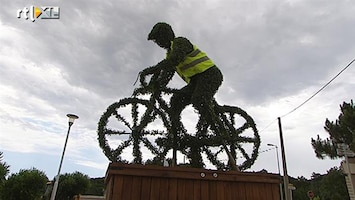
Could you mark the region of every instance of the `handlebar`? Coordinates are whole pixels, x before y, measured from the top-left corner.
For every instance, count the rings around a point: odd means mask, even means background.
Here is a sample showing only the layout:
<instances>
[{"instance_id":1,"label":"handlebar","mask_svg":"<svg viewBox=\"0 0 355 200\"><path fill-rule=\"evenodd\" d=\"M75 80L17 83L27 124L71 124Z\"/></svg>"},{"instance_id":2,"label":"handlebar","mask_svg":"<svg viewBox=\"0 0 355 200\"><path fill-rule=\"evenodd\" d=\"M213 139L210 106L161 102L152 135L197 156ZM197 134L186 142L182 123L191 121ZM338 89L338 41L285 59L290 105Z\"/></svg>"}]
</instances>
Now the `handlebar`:
<instances>
[{"instance_id":1,"label":"handlebar","mask_svg":"<svg viewBox=\"0 0 355 200\"><path fill-rule=\"evenodd\" d=\"M135 89L133 96L135 96L139 94L145 94L149 93L153 94L165 92L163 93L173 93L178 89L175 89L167 87L168 84L171 80L173 76L172 77L173 74L169 75L169 71L161 69L157 69L153 67L150 67L145 69L138 73L137 79L134 84L138 81L138 77L140 82L140 87ZM150 78L149 82L147 84L146 77L152 75Z\"/></svg>"}]
</instances>

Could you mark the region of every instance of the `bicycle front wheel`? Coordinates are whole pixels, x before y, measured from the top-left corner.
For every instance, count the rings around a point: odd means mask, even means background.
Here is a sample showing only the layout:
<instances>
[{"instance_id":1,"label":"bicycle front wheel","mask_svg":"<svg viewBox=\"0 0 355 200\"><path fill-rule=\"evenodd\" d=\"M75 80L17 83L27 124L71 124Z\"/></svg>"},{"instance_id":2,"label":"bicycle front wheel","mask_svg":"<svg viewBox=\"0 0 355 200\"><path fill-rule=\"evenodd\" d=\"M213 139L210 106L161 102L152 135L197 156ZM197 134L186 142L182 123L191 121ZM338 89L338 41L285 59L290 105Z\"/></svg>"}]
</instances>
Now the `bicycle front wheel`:
<instances>
[{"instance_id":1,"label":"bicycle front wheel","mask_svg":"<svg viewBox=\"0 0 355 200\"><path fill-rule=\"evenodd\" d=\"M98 138L100 146L109 160L115 162L130 162L142 164L143 162L148 160L156 162L160 162L165 156L168 150L158 142L163 138L167 137L168 133L165 127L168 122L165 114L151 105L150 101L136 98L125 98L109 106L100 119L98 127ZM143 160L143 156L148 159Z\"/></svg>"}]
</instances>

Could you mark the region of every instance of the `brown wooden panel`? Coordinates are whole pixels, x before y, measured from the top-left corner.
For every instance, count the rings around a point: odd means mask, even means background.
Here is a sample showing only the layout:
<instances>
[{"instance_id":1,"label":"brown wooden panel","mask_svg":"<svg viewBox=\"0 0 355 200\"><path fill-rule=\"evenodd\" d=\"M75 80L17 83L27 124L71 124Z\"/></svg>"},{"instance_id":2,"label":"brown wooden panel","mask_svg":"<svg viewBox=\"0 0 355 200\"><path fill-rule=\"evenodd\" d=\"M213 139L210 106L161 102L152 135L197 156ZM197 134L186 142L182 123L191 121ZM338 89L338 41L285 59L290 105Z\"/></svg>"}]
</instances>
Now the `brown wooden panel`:
<instances>
[{"instance_id":1,"label":"brown wooden panel","mask_svg":"<svg viewBox=\"0 0 355 200\"><path fill-rule=\"evenodd\" d=\"M263 190L263 183L258 183L256 184L250 183L248 184L251 189L252 193L252 194L251 198L254 199L258 199L262 200L265 199L265 196L260 195L259 191L262 190Z\"/></svg>"},{"instance_id":2,"label":"brown wooden panel","mask_svg":"<svg viewBox=\"0 0 355 200\"><path fill-rule=\"evenodd\" d=\"M193 180L193 200L202 200L201 195L201 181L199 180Z\"/></svg>"},{"instance_id":3,"label":"brown wooden panel","mask_svg":"<svg viewBox=\"0 0 355 200\"><path fill-rule=\"evenodd\" d=\"M237 182L233 184L236 191L235 196L234 195L235 199L240 200L247 200L246 188L243 182L239 182L238 184Z\"/></svg>"},{"instance_id":4,"label":"brown wooden panel","mask_svg":"<svg viewBox=\"0 0 355 200\"><path fill-rule=\"evenodd\" d=\"M276 184L259 184L257 188L253 191L258 194L259 199L263 200L274 199L280 199L280 195L279 197L276 193L279 193L279 186Z\"/></svg>"},{"instance_id":5,"label":"brown wooden panel","mask_svg":"<svg viewBox=\"0 0 355 200\"><path fill-rule=\"evenodd\" d=\"M272 189L273 189L271 186L271 184L263 184L262 187L264 188L259 190L259 195L263 197L263 199L268 199L273 198L273 194L271 193L273 193Z\"/></svg>"},{"instance_id":6,"label":"brown wooden panel","mask_svg":"<svg viewBox=\"0 0 355 200\"><path fill-rule=\"evenodd\" d=\"M183 199L188 200L193 200L194 189L193 180L184 180L185 194L185 198Z\"/></svg>"},{"instance_id":7,"label":"brown wooden panel","mask_svg":"<svg viewBox=\"0 0 355 200\"><path fill-rule=\"evenodd\" d=\"M255 184L245 183L244 182L246 194L246 199L251 200L255 200L253 199L257 200L258 199L254 199L256 198L253 190L254 189L253 186L255 187L256 186Z\"/></svg>"},{"instance_id":8,"label":"brown wooden panel","mask_svg":"<svg viewBox=\"0 0 355 200\"><path fill-rule=\"evenodd\" d=\"M216 180L216 195L218 198L216 199L221 199L225 200L226 198L225 194L226 184L225 184L226 182L225 181L221 181L217 182Z\"/></svg>"},{"instance_id":9,"label":"brown wooden panel","mask_svg":"<svg viewBox=\"0 0 355 200\"><path fill-rule=\"evenodd\" d=\"M131 199L134 200L139 200L141 199L142 187L142 177L133 177L132 186L131 186L132 188L131 193L132 191Z\"/></svg>"},{"instance_id":10,"label":"brown wooden panel","mask_svg":"<svg viewBox=\"0 0 355 200\"><path fill-rule=\"evenodd\" d=\"M185 180L183 179L178 179L177 182L177 196L178 198L176 199L181 200L185 200L186 190L185 184L184 186Z\"/></svg>"},{"instance_id":11,"label":"brown wooden panel","mask_svg":"<svg viewBox=\"0 0 355 200\"><path fill-rule=\"evenodd\" d=\"M160 193L159 191L160 195L160 200L168 200L169 198L169 179L163 178L161 179L160 180L160 189L159 187Z\"/></svg>"},{"instance_id":12,"label":"brown wooden panel","mask_svg":"<svg viewBox=\"0 0 355 200\"><path fill-rule=\"evenodd\" d=\"M233 182L228 182L227 181L228 185L229 188L227 192L229 195L231 200L235 200L237 198L235 197L237 193L237 189L234 185L236 184Z\"/></svg>"},{"instance_id":13,"label":"brown wooden panel","mask_svg":"<svg viewBox=\"0 0 355 200\"><path fill-rule=\"evenodd\" d=\"M209 181L209 196L211 197L208 197L212 200L213 199L219 199L217 196L217 181Z\"/></svg>"},{"instance_id":14,"label":"brown wooden panel","mask_svg":"<svg viewBox=\"0 0 355 200\"><path fill-rule=\"evenodd\" d=\"M122 200L131 199L132 189L133 177L131 176L124 176L123 183L123 191L121 197L122 195Z\"/></svg>"},{"instance_id":15,"label":"brown wooden panel","mask_svg":"<svg viewBox=\"0 0 355 200\"><path fill-rule=\"evenodd\" d=\"M160 193L160 178L152 178L151 181L151 186L150 199L155 200L159 200L160 198L159 199Z\"/></svg>"},{"instance_id":16,"label":"brown wooden panel","mask_svg":"<svg viewBox=\"0 0 355 200\"><path fill-rule=\"evenodd\" d=\"M141 179L141 200L146 200L150 197L151 187L151 178L149 177L141 177L142 181ZM112 200L114 200L113 198Z\"/></svg>"},{"instance_id":17,"label":"brown wooden panel","mask_svg":"<svg viewBox=\"0 0 355 200\"><path fill-rule=\"evenodd\" d=\"M202 181L201 182L201 200L210 200L209 191L209 185L208 181L204 181L206 180Z\"/></svg>"},{"instance_id":18,"label":"brown wooden panel","mask_svg":"<svg viewBox=\"0 0 355 200\"><path fill-rule=\"evenodd\" d=\"M123 177L119 177L117 176L115 177L114 178L114 186L113 190L114 188L112 195L112 199L115 199L120 200L122 198L123 182Z\"/></svg>"},{"instance_id":19,"label":"brown wooden panel","mask_svg":"<svg viewBox=\"0 0 355 200\"><path fill-rule=\"evenodd\" d=\"M176 179L169 179L169 188L168 193L169 191L169 198L167 199L172 200L177 200L178 188L178 180Z\"/></svg>"},{"instance_id":20,"label":"brown wooden panel","mask_svg":"<svg viewBox=\"0 0 355 200\"><path fill-rule=\"evenodd\" d=\"M270 188L271 186L272 195L272 199L276 199L279 200L281 197L280 184L269 184L268 184Z\"/></svg>"},{"instance_id":21,"label":"brown wooden panel","mask_svg":"<svg viewBox=\"0 0 355 200\"><path fill-rule=\"evenodd\" d=\"M111 163L108 170L108 175L113 175L117 174L137 176L161 177L172 178L192 179L205 180L218 180L231 181L244 182L279 183L279 176L275 174L259 173L246 172L228 171L221 171L201 169L180 167L174 167L148 166L133 164ZM205 177L201 178L201 173L205 173ZM212 175L217 173L218 177L217 178Z\"/></svg>"},{"instance_id":22,"label":"brown wooden panel","mask_svg":"<svg viewBox=\"0 0 355 200\"><path fill-rule=\"evenodd\" d=\"M232 186L232 182L229 182L225 181L224 180L223 185L224 199L226 200L230 200L234 199L232 197L232 192L234 188L232 188L233 184Z\"/></svg>"},{"instance_id":23,"label":"brown wooden panel","mask_svg":"<svg viewBox=\"0 0 355 200\"><path fill-rule=\"evenodd\" d=\"M113 167L109 168L106 174L106 196L107 200L164 200L221 200L276 200L280 199L279 187L280 177L274 174L258 173L232 172L198 169L184 168L135 165L119 164L112 164Z\"/></svg>"},{"instance_id":24,"label":"brown wooden panel","mask_svg":"<svg viewBox=\"0 0 355 200\"><path fill-rule=\"evenodd\" d=\"M108 180L106 180L105 195L107 199L111 199L113 190L113 180L114 178L112 177Z\"/></svg>"}]
</instances>

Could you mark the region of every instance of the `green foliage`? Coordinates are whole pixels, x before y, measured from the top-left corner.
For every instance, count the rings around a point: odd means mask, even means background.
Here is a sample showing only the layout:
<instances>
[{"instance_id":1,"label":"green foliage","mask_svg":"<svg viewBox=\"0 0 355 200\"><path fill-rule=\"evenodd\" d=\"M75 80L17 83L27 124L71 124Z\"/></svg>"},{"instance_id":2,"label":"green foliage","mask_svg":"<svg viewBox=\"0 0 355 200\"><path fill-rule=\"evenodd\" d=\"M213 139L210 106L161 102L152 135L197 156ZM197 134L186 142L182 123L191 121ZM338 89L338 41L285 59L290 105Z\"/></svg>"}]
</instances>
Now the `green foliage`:
<instances>
[{"instance_id":1,"label":"green foliage","mask_svg":"<svg viewBox=\"0 0 355 200\"><path fill-rule=\"evenodd\" d=\"M3 152L0 152L0 198L1 200L1 196L4 184L5 184L6 178L6 177L9 173L9 167L10 167L7 163L3 161Z\"/></svg>"},{"instance_id":2,"label":"green foliage","mask_svg":"<svg viewBox=\"0 0 355 200\"><path fill-rule=\"evenodd\" d=\"M9 168L10 166L4 161L3 160L3 152L0 152L0 184L4 182L9 172Z\"/></svg>"},{"instance_id":3,"label":"green foliage","mask_svg":"<svg viewBox=\"0 0 355 200\"><path fill-rule=\"evenodd\" d=\"M89 188L88 188L86 193L84 193L88 195L92 195L103 196L104 195L105 183L105 178L91 178L90 181Z\"/></svg>"},{"instance_id":4,"label":"green foliage","mask_svg":"<svg viewBox=\"0 0 355 200\"><path fill-rule=\"evenodd\" d=\"M337 148L337 144L344 143L349 145L350 149L355 152L355 139L354 141L355 133L355 106L352 99L350 103L343 102L343 103L340 107L341 112L338 118L335 122L326 119L324 129L329 133L329 137L325 139L321 139L318 134L316 139L311 138L311 143L316 154L317 158L323 159L327 156L333 159L335 159L339 157L336 150Z\"/></svg>"},{"instance_id":5,"label":"green foliage","mask_svg":"<svg viewBox=\"0 0 355 200\"><path fill-rule=\"evenodd\" d=\"M57 200L63 200L72 199L74 195L83 194L87 193L86 192L90 187L90 178L86 175L83 174L79 172L75 172L71 174L67 173L63 175L60 176L59 180L59 184L56 197Z\"/></svg>"},{"instance_id":6,"label":"green foliage","mask_svg":"<svg viewBox=\"0 0 355 200\"><path fill-rule=\"evenodd\" d=\"M328 200L326 199L337 200L343 200L348 199L348 193L345 181L345 179L344 175L341 170L336 168L331 168L327 173L327 175L322 178L320 188L321 193L320 194L321 199Z\"/></svg>"},{"instance_id":7,"label":"green foliage","mask_svg":"<svg viewBox=\"0 0 355 200\"><path fill-rule=\"evenodd\" d=\"M13 174L9 176L4 185L2 193L2 199L11 200L37 200L41 199L43 194L45 193L46 185L48 179L44 172L38 170L33 168L29 170L20 170L19 173Z\"/></svg>"},{"instance_id":8,"label":"green foliage","mask_svg":"<svg viewBox=\"0 0 355 200\"><path fill-rule=\"evenodd\" d=\"M293 191L293 199L296 200L300 200L307 199L307 192L312 189L310 189L311 181L306 179L305 177L299 177L295 179L295 178L290 177L290 183L292 183L296 188L297 189Z\"/></svg>"},{"instance_id":9,"label":"green foliage","mask_svg":"<svg viewBox=\"0 0 355 200\"><path fill-rule=\"evenodd\" d=\"M160 22L155 25L154 26L152 30L149 34L148 36L148 40L153 40L162 47L165 48L169 48L170 46L170 41L172 41L175 37L175 35L170 25L164 22Z\"/></svg>"},{"instance_id":10,"label":"green foliage","mask_svg":"<svg viewBox=\"0 0 355 200\"><path fill-rule=\"evenodd\" d=\"M346 200L350 198L348 193L344 175L340 169L334 167L327 171L327 174L323 174L313 173L310 180L308 180L304 177L299 177L296 179L290 177L290 182L297 188L293 193L293 200L301 200L308 199L307 192L309 191L313 191L316 197L313 199L330 200Z\"/></svg>"}]
</instances>

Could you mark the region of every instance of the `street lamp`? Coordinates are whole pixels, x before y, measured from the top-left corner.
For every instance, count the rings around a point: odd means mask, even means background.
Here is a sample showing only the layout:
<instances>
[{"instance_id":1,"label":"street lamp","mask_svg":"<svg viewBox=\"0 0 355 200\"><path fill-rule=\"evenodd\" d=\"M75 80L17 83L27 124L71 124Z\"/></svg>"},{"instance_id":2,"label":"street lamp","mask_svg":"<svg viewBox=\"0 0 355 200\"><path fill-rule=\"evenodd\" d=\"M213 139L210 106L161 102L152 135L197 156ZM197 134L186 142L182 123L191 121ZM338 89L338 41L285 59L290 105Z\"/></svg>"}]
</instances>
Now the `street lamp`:
<instances>
[{"instance_id":1,"label":"street lamp","mask_svg":"<svg viewBox=\"0 0 355 200\"><path fill-rule=\"evenodd\" d=\"M269 146L275 147L277 159L278 173L280 175L281 175L280 172L279 157L278 150L278 146L273 144L266 144ZM280 192L281 200L283 200L282 188L282 184L280 182Z\"/></svg>"},{"instance_id":2,"label":"street lamp","mask_svg":"<svg viewBox=\"0 0 355 200\"><path fill-rule=\"evenodd\" d=\"M278 150L278 146L273 144L268 144L266 145L275 147L277 158L277 160L278 172L280 176L280 172L279 157Z\"/></svg>"},{"instance_id":3,"label":"street lamp","mask_svg":"<svg viewBox=\"0 0 355 200\"><path fill-rule=\"evenodd\" d=\"M71 114L67 114L68 119L69 117L68 125L68 129L64 146L63 150L59 167L58 173L55 179L56 179L54 185L51 196L50 200L55 200L55 198L58 186L60 174L61 169L64 156L66 148L69 135L71 126L72 126L75 120L79 118L77 115Z\"/></svg>"}]
</instances>

